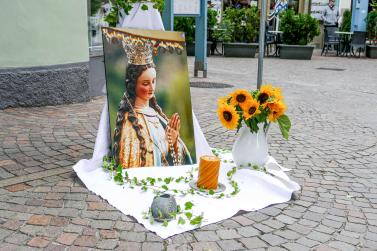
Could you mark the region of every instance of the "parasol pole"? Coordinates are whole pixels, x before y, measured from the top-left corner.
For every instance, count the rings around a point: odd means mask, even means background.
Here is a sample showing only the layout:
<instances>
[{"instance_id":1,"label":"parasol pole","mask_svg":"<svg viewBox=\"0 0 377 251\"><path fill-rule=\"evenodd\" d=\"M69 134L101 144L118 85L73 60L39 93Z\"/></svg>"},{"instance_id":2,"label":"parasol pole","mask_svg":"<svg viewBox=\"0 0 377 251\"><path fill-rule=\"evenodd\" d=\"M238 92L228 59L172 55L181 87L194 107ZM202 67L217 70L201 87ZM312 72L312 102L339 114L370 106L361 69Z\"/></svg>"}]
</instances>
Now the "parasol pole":
<instances>
[{"instance_id":1,"label":"parasol pole","mask_svg":"<svg viewBox=\"0 0 377 251\"><path fill-rule=\"evenodd\" d=\"M258 68L257 88L260 89L263 79L263 62L264 58L265 40L265 30L266 24L265 26L266 20L267 5L266 1L268 0L261 0L262 2L261 10L259 36L259 48L258 67Z\"/></svg>"}]
</instances>

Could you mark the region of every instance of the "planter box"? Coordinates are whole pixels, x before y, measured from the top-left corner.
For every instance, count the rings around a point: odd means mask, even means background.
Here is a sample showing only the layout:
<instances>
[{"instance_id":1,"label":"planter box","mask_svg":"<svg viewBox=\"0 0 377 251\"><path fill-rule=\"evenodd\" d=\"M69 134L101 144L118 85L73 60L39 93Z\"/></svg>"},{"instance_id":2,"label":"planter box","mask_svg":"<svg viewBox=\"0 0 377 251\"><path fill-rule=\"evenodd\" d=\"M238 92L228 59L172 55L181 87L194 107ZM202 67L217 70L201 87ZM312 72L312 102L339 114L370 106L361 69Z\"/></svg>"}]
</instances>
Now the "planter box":
<instances>
[{"instance_id":1,"label":"planter box","mask_svg":"<svg viewBox=\"0 0 377 251\"><path fill-rule=\"evenodd\" d=\"M377 45L367 45L366 48L366 57L371 58L377 58Z\"/></svg>"},{"instance_id":2,"label":"planter box","mask_svg":"<svg viewBox=\"0 0 377 251\"><path fill-rule=\"evenodd\" d=\"M280 58L285 59L293 59L306 60L310 60L312 56L315 46L309 45L286 45L283 44L279 45L279 50Z\"/></svg>"},{"instance_id":3,"label":"planter box","mask_svg":"<svg viewBox=\"0 0 377 251\"><path fill-rule=\"evenodd\" d=\"M257 47L258 49L258 44L256 43L225 43L223 44L224 52L224 56L227 57L245 57L254 58L256 53Z\"/></svg>"},{"instance_id":4,"label":"planter box","mask_svg":"<svg viewBox=\"0 0 377 251\"><path fill-rule=\"evenodd\" d=\"M187 56L195 56L195 43L188 43L186 44ZM207 43L207 57L211 56L210 55L210 52L211 46L213 42L209 41Z\"/></svg>"}]
</instances>

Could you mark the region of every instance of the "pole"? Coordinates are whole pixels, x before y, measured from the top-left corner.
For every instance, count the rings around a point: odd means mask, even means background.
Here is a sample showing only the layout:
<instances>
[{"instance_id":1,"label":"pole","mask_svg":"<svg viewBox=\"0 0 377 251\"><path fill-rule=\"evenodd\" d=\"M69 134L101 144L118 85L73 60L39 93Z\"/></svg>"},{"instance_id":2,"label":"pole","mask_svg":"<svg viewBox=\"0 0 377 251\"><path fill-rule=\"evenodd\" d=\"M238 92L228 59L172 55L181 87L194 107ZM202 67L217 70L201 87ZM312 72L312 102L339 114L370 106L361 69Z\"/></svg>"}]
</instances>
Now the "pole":
<instances>
[{"instance_id":1,"label":"pole","mask_svg":"<svg viewBox=\"0 0 377 251\"><path fill-rule=\"evenodd\" d=\"M266 18L267 6L266 1L268 0L262 0L262 4L260 20L259 39L259 48L258 67L258 72L257 87L259 90L262 84L263 76L263 62L264 58L265 40L265 34Z\"/></svg>"},{"instance_id":2,"label":"pole","mask_svg":"<svg viewBox=\"0 0 377 251\"><path fill-rule=\"evenodd\" d=\"M203 71L203 78L207 78L207 63L208 65L207 58L207 0L200 0L200 16L196 17L195 20L196 27L195 32L195 55L194 72L194 76L197 77L198 75L198 71Z\"/></svg>"},{"instance_id":3,"label":"pole","mask_svg":"<svg viewBox=\"0 0 377 251\"><path fill-rule=\"evenodd\" d=\"M163 22L165 30L172 31L174 28L174 9L173 0L165 0L165 6L162 15Z\"/></svg>"}]
</instances>

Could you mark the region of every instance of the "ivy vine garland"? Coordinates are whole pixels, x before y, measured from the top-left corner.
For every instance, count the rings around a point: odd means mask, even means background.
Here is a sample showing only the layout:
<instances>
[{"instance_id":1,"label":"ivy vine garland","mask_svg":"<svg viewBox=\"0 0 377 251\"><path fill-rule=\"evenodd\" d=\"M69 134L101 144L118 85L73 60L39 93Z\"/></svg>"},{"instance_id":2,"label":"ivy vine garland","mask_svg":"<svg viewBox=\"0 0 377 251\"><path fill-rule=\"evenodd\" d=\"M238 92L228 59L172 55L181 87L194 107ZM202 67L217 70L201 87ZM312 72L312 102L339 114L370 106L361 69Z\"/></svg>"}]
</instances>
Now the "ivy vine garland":
<instances>
[{"instance_id":1,"label":"ivy vine garland","mask_svg":"<svg viewBox=\"0 0 377 251\"><path fill-rule=\"evenodd\" d=\"M196 190L192 188L182 189L177 189L171 188L171 185L175 183L187 184L194 180L194 172L198 171L198 166L193 167L183 176L177 177L179 178L171 177L158 178L148 177L143 179L139 179L136 177L130 177L127 171L123 169L120 165L116 166L115 161L109 157L105 156L102 163L102 167L105 172L109 173L111 178L119 185L133 189L138 188L142 191L152 191L157 196L166 193L172 194L178 197L184 197L187 195L195 195L195 194L215 199L228 198L233 197L239 193L240 189L238 183L232 178L237 171L237 167L233 165L232 169L227 172L227 179L232 188L231 192L227 194L224 193L216 194L214 190L208 190L202 189ZM177 211L171 215L173 219L178 219L177 225L183 225L187 223L194 225L200 226L205 218L202 212L200 215L194 215L192 211L194 204L192 201L188 201L181 205L177 205ZM151 213L151 208L150 208L142 213L144 219L149 219L150 223L154 225L155 221ZM266 172L265 168L249 164L246 168L249 168L258 171ZM215 149L212 151L217 156L221 155L227 152L223 150ZM164 227L168 226L169 222L165 219L162 224ZM229 161L223 160L224 164ZM245 168L241 166L240 168Z\"/></svg>"}]
</instances>

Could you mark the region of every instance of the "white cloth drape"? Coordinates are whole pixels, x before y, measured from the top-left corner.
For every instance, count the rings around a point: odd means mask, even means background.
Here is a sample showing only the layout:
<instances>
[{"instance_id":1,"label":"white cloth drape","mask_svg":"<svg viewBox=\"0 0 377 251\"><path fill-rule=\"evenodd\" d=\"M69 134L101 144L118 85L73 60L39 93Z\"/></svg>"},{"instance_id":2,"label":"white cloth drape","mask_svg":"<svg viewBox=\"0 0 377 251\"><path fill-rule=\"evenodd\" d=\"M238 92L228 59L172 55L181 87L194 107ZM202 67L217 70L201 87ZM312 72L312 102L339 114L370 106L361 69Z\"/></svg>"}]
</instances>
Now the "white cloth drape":
<instances>
[{"instance_id":1,"label":"white cloth drape","mask_svg":"<svg viewBox=\"0 0 377 251\"><path fill-rule=\"evenodd\" d=\"M194 202L193 213L197 215L203 213L204 219L202 226L220 221L229 218L241 210L251 211L260 209L272 204L281 203L290 200L292 192L300 188L298 184L290 180L284 172L288 170L281 166L270 156L265 168L271 175L260 172L244 169L237 171L233 179L239 183L240 193L233 197L218 199L210 198L199 195L188 195L184 197L176 197L177 203L181 205L188 201ZM101 169L102 159L108 152L111 142L110 138L109 117L106 100L101 116L93 154L91 160L80 160L73 168L79 177L89 190L100 196L122 212L135 218L148 229L155 232L163 238L197 228L189 224L178 225L176 220L171 221L167 228L158 223L152 224L142 217L142 212L148 210L155 195L150 191L144 192L139 188L131 189L115 184L108 174ZM140 11L140 4L136 4L129 16L122 20L122 27L158 29L163 30L161 18L158 12L150 7L148 11ZM154 178L171 176L177 178L184 175L194 166L184 166L180 167L136 168L127 170L130 176L140 179L150 177ZM194 113L193 120L196 150L196 154L198 158L203 155L211 154L211 149L205 138ZM226 173L233 167L229 162L231 155L229 154L222 157L228 162L221 164L219 179L226 187L225 194L229 194L233 189L228 182ZM173 184L169 188L186 189L188 184Z\"/></svg>"}]
</instances>

